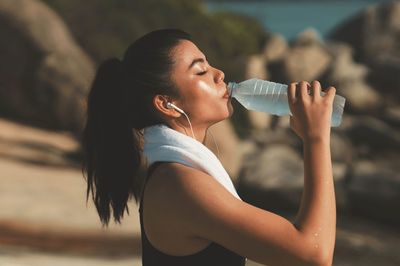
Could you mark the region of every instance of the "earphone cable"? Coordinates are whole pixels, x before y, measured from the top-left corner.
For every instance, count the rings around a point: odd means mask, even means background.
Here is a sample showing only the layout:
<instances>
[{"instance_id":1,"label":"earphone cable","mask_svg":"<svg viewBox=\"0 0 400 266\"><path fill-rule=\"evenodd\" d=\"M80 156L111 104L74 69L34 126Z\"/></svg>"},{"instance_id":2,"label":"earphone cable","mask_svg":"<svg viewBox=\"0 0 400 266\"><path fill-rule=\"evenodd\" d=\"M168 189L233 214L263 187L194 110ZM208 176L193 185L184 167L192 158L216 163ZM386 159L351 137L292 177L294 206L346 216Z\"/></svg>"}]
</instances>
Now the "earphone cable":
<instances>
[{"instance_id":1,"label":"earphone cable","mask_svg":"<svg viewBox=\"0 0 400 266\"><path fill-rule=\"evenodd\" d=\"M186 117L189 123L192 133L194 139L196 139L195 135L194 134L192 126L190 120L184 111L183 113Z\"/></svg>"},{"instance_id":2,"label":"earphone cable","mask_svg":"<svg viewBox=\"0 0 400 266\"><path fill-rule=\"evenodd\" d=\"M183 110L182 114L184 114L188 121L192 132L193 138L196 139L195 134L194 136L194 132L192 126L192 125L189 118ZM214 143L217 148L218 159L220 158L220 154L219 149L217 142L216 142L214 137L212 133L211 132L210 130L211 137L212 135L213 141Z\"/></svg>"}]
</instances>

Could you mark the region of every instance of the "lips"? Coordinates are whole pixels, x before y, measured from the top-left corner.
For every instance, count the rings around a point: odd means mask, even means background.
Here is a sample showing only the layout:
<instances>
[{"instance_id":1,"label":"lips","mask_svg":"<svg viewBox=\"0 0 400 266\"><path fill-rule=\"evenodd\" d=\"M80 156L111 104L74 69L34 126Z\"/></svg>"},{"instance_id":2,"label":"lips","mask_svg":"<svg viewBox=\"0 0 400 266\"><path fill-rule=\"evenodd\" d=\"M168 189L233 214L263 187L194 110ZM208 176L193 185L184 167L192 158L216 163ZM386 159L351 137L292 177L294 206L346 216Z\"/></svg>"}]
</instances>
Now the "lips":
<instances>
[{"instance_id":1,"label":"lips","mask_svg":"<svg viewBox=\"0 0 400 266\"><path fill-rule=\"evenodd\" d=\"M223 98L229 98L229 91L227 90L223 96Z\"/></svg>"},{"instance_id":2,"label":"lips","mask_svg":"<svg viewBox=\"0 0 400 266\"><path fill-rule=\"evenodd\" d=\"M223 98L229 98L230 94L229 96L229 90L226 84L226 91L224 95L223 94Z\"/></svg>"}]
</instances>

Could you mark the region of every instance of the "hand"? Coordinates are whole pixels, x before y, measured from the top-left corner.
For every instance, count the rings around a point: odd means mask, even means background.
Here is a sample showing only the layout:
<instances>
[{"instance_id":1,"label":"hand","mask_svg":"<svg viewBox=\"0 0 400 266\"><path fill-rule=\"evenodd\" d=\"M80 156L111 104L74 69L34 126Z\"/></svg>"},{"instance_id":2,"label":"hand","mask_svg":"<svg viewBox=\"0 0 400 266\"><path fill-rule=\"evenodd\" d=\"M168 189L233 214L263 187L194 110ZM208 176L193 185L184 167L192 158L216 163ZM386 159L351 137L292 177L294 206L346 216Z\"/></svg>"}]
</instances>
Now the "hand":
<instances>
[{"instance_id":1,"label":"hand","mask_svg":"<svg viewBox=\"0 0 400 266\"><path fill-rule=\"evenodd\" d=\"M330 137L332 111L333 107L333 100L336 93L336 88L331 86L323 91L327 93L325 96L321 97L321 86L318 81L314 80L311 85L305 81L291 83L288 88L288 101L290 110L292 114L290 118L290 125L292 130L305 142L324 139ZM309 89L310 94L307 93Z\"/></svg>"}]
</instances>

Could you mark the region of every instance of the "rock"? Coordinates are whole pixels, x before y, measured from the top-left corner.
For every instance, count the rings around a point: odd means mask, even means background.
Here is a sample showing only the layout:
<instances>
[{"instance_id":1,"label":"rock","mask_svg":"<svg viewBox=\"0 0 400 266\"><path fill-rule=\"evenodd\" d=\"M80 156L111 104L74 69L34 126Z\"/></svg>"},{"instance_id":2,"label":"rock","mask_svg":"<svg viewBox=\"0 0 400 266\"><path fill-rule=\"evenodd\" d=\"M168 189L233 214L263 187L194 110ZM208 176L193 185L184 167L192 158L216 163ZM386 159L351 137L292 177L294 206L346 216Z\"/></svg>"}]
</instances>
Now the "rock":
<instances>
[{"instance_id":1,"label":"rock","mask_svg":"<svg viewBox=\"0 0 400 266\"><path fill-rule=\"evenodd\" d=\"M394 106L396 107L386 107L386 108L381 117L382 120L390 126L397 127L399 130L400 126L400 107Z\"/></svg>"},{"instance_id":2,"label":"rock","mask_svg":"<svg viewBox=\"0 0 400 266\"><path fill-rule=\"evenodd\" d=\"M288 115L284 116L277 116L278 120L277 125L277 127L288 128L290 128L290 116Z\"/></svg>"},{"instance_id":3,"label":"rock","mask_svg":"<svg viewBox=\"0 0 400 266\"><path fill-rule=\"evenodd\" d=\"M260 148L264 148L271 145L276 144L288 145L296 150L300 153L301 151L302 141L290 128L278 127L274 130L254 131L248 138L255 143Z\"/></svg>"},{"instance_id":4,"label":"rock","mask_svg":"<svg viewBox=\"0 0 400 266\"><path fill-rule=\"evenodd\" d=\"M349 201L347 192L346 188L346 184L348 181L348 177L350 173L350 167L348 163L333 161L332 159L332 171L334 182L335 189L336 207L338 211L343 212L348 211L349 209Z\"/></svg>"},{"instance_id":5,"label":"rock","mask_svg":"<svg viewBox=\"0 0 400 266\"><path fill-rule=\"evenodd\" d=\"M327 50L333 58L332 65L329 71L329 75L330 81L338 80L342 79L349 80L349 79L356 80L364 79L368 75L369 69L364 65L355 62L353 56L353 49L348 44L337 42L328 42L326 46Z\"/></svg>"},{"instance_id":6,"label":"rock","mask_svg":"<svg viewBox=\"0 0 400 266\"><path fill-rule=\"evenodd\" d=\"M325 72L331 62L332 58L326 49L318 40L318 38L311 37L313 35L306 31L303 35L301 33L294 42L290 50L285 55L280 65L283 78L287 83L304 80L311 82L312 80L317 79Z\"/></svg>"},{"instance_id":7,"label":"rock","mask_svg":"<svg viewBox=\"0 0 400 266\"><path fill-rule=\"evenodd\" d=\"M396 160L383 162L382 161L360 160L354 163L353 172L348 185L348 191L349 203L353 213L389 223L398 224L400 223L400 212L396 211L400 209L400 177L399 173L400 169L398 165L399 157Z\"/></svg>"},{"instance_id":8,"label":"rock","mask_svg":"<svg viewBox=\"0 0 400 266\"><path fill-rule=\"evenodd\" d=\"M272 63L279 60L283 58L285 54L288 50L288 45L286 41L282 35L280 34L271 34L264 47L262 55L266 60L268 63Z\"/></svg>"},{"instance_id":9,"label":"rock","mask_svg":"<svg viewBox=\"0 0 400 266\"><path fill-rule=\"evenodd\" d=\"M351 142L347 136L341 132L335 131L331 131L330 144L332 161L347 164L351 164L353 160L354 154L353 148Z\"/></svg>"},{"instance_id":10,"label":"rock","mask_svg":"<svg viewBox=\"0 0 400 266\"><path fill-rule=\"evenodd\" d=\"M379 55L390 54L398 59L400 56L400 52L397 45L400 37L399 35L400 29L400 3L396 1L393 1L369 6L362 11L346 20L336 27L329 35L329 39L345 42L351 45L356 52L356 59L359 61L366 62L377 59L377 51Z\"/></svg>"},{"instance_id":11,"label":"rock","mask_svg":"<svg viewBox=\"0 0 400 266\"><path fill-rule=\"evenodd\" d=\"M368 147L369 151L374 150L374 152L387 150L387 151L400 149L400 132L397 131L384 122L375 118L368 116L363 116L359 115L349 119L352 120L344 123L344 129L347 135L351 140L351 142L357 146L361 146L363 145Z\"/></svg>"},{"instance_id":12,"label":"rock","mask_svg":"<svg viewBox=\"0 0 400 266\"><path fill-rule=\"evenodd\" d=\"M392 1L370 6L342 23L332 32L328 38L334 40L347 43L352 46L355 53L355 57L356 61L366 64L371 70L368 78L370 83L374 84L374 87L379 88L380 92L385 92L390 96L396 96L398 102L400 99L400 93L397 86L400 82L400 77L398 74L400 70L400 51L397 46L400 41L400 2L396 1Z\"/></svg>"},{"instance_id":13,"label":"rock","mask_svg":"<svg viewBox=\"0 0 400 266\"><path fill-rule=\"evenodd\" d=\"M383 226L375 221L351 215L352 214L341 214L337 216L337 226L335 247L334 256L334 263L331 265L344 266L362 265L365 266L374 266L378 265L393 266L400 265L400 255L398 251L398 247L400 243L400 234L398 230L398 225L388 226Z\"/></svg>"},{"instance_id":14,"label":"rock","mask_svg":"<svg viewBox=\"0 0 400 266\"><path fill-rule=\"evenodd\" d=\"M254 111L249 111L248 116L249 114L249 118L252 128L255 130L261 130L268 129L270 126L272 118L272 115L267 113Z\"/></svg>"},{"instance_id":15,"label":"rock","mask_svg":"<svg viewBox=\"0 0 400 266\"><path fill-rule=\"evenodd\" d=\"M400 58L394 58L389 56L386 58L382 58L382 57L371 62L368 65L371 70L368 76L368 81L372 84L377 88L379 88L379 92L385 97L385 102L391 102L399 104L400 100L400 92L399 88L400 80L398 73L400 73Z\"/></svg>"},{"instance_id":16,"label":"rock","mask_svg":"<svg viewBox=\"0 0 400 266\"><path fill-rule=\"evenodd\" d=\"M365 78L368 74L368 68L361 64L355 63L352 56L353 51L347 44L331 42L326 46L333 59L331 64L322 77L322 82L327 85L322 87L334 86L337 90L337 94L338 94L346 98L346 102L345 109L353 112L366 113L376 113L381 109L383 102L382 97L372 88L365 82Z\"/></svg>"},{"instance_id":17,"label":"rock","mask_svg":"<svg viewBox=\"0 0 400 266\"><path fill-rule=\"evenodd\" d=\"M384 103L381 96L371 87L362 80L338 80L329 84L329 86L333 86L337 89L337 93L345 98L346 97L345 110L357 113L370 114L375 114L380 112L383 107Z\"/></svg>"},{"instance_id":18,"label":"rock","mask_svg":"<svg viewBox=\"0 0 400 266\"><path fill-rule=\"evenodd\" d=\"M316 45L314 44L322 45L324 41L323 40L321 37L320 33L314 28L307 28L299 34L298 34L297 38L293 41L292 45L295 46L307 46Z\"/></svg>"},{"instance_id":19,"label":"rock","mask_svg":"<svg viewBox=\"0 0 400 266\"><path fill-rule=\"evenodd\" d=\"M269 77L266 66L266 60L263 56L259 55L254 55L249 57L247 64L246 71L246 79L257 78L267 80ZM268 128L271 119L270 114L262 112L249 111L248 114L249 120L252 127L257 130L260 129L264 129Z\"/></svg>"},{"instance_id":20,"label":"rock","mask_svg":"<svg viewBox=\"0 0 400 266\"><path fill-rule=\"evenodd\" d=\"M250 79L251 78L268 79L269 76L267 72L266 65L266 61L262 56L258 55L253 55L248 58L246 70L246 78Z\"/></svg>"},{"instance_id":21,"label":"rock","mask_svg":"<svg viewBox=\"0 0 400 266\"><path fill-rule=\"evenodd\" d=\"M253 152L257 149L256 143L250 139L246 139L242 141L241 141L239 145L240 148L239 148L243 155L242 154L242 158L245 158L246 155Z\"/></svg>"},{"instance_id":22,"label":"rock","mask_svg":"<svg viewBox=\"0 0 400 266\"><path fill-rule=\"evenodd\" d=\"M273 144L260 151L250 154L245 158L243 167L239 177L238 193L250 202L257 202L257 205L267 209L278 210L292 209L299 204L301 197L301 192L303 184L303 170L302 159L293 149L286 145L280 144Z\"/></svg>"},{"instance_id":23,"label":"rock","mask_svg":"<svg viewBox=\"0 0 400 266\"><path fill-rule=\"evenodd\" d=\"M315 47L309 48L297 47L290 50L285 57L283 61L283 70L285 74L285 79L289 83L292 81L300 81L302 80L311 81L318 78L326 69L330 62L330 58L321 48Z\"/></svg>"},{"instance_id":24,"label":"rock","mask_svg":"<svg viewBox=\"0 0 400 266\"><path fill-rule=\"evenodd\" d=\"M255 134L250 137L255 143L258 148L246 154L239 177L238 188L240 195L248 201L258 206L271 210L294 210L299 207L301 196L304 186L304 172L303 149L301 140L292 132L287 128L277 128L276 131L270 130ZM348 209L348 201L345 186L347 176L349 173L349 165L352 159L351 145L346 147L348 140L339 133L334 133L332 139L331 146L335 146L332 150L332 169L335 186L337 208L342 211Z\"/></svg>"},{"instance_id":25,"label":"rock","mask_svg":"<svg viewBox=\"0 0 400 266\"><path fill-rule=\"evenodd\" d=\"M0 2L0 35L2 39L0 46L2 52L2 62L0 68L0 99L1 113L6 116L26 121L38 125L56 129L68 130L77 133L81 130L83 122L86 95L91 81L94 75L94 64L74 40L65 24L57 14L40 1L34 0L5 0Z\"/></svg>"}]
</instances>

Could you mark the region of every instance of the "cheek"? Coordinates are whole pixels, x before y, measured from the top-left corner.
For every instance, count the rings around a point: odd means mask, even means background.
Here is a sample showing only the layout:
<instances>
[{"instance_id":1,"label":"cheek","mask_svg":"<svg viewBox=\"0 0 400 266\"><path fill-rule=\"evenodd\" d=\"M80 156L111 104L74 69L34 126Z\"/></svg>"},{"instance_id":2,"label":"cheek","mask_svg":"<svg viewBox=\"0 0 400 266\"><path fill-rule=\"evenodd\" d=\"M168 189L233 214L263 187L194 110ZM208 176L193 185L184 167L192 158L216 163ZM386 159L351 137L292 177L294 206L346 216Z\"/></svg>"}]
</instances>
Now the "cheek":
<instances>
[{"instance_id":1,"label":"cheek","mask_svg":"<svg viewBox=\"0 0 400 266\"><path fill-rule=\"evenodd\" d=\"M196 83L196 87L198 90L200 92L209 96L210 94L213 95L217 95L217 93L216 89L212 86L210 82L206 80L198 80Z\"/></svg>"}]
</instances>

